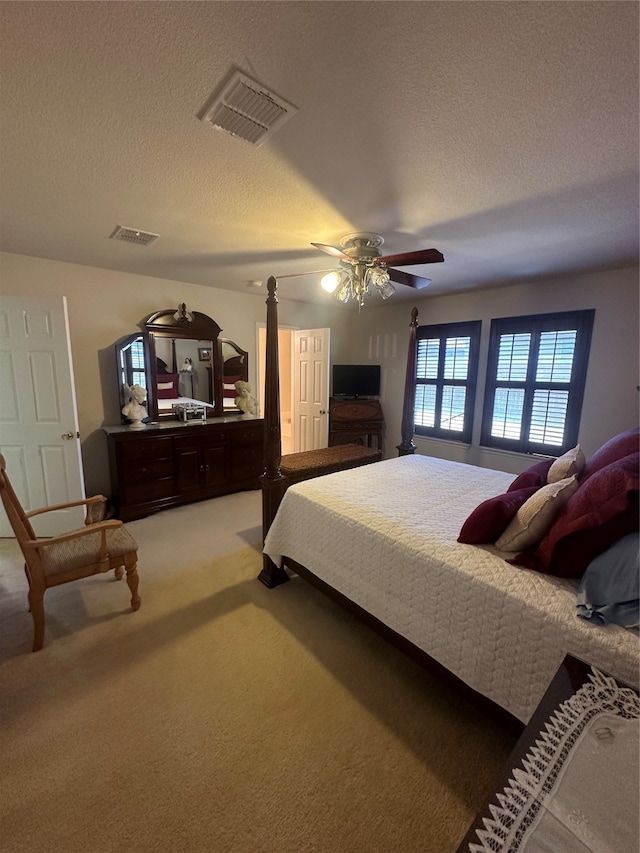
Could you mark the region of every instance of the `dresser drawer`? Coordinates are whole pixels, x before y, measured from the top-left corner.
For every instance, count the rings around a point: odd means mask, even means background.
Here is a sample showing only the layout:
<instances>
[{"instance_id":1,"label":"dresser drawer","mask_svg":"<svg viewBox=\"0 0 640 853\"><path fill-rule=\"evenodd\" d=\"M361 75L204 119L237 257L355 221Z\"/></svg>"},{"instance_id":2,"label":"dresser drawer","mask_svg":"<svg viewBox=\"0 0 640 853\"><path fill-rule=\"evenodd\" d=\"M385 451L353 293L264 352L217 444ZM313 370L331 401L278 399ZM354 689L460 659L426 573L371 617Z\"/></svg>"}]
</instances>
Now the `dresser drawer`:
<instances>
[{"instance_id":1,"label":"dresser drawer","mask_svg":"<svg viewBox=\"0 0 640 853\"><path fill-rule=\"evenodd\" d=\"M157 438L146 438L142 440L126 441L121 442L119 449L122 459L125 463L134 462L147 459L155 459L161 457L171 457L173 452L173 439L170 437L161 437Z\"/></svg>"},{"instance_id":2,"label":"dresser drawer","mask_svg":"<svg viewBox=\"0 0 640 853\"><path fill-rule=\"evenodd\" d=\"M198 430L198 426L189 430L187 435L176 437L174 441L176 450L180 451L188 448L199 447L203 447L228 444L230 434L226 431L204 431L200 433L193 431Z\"/></svg>"},{"instance_id":3,"label":"dresser drawer","mask_svg":"<svg viewBox=\"0 0 640 853\"><path fill-rule=\"evenodd\" d=\"M172 477L127 483L124 492L124 502L128 505L150 502L175 495L176 492L175 479L172 475Z\"/></svg>"}]
</instances>

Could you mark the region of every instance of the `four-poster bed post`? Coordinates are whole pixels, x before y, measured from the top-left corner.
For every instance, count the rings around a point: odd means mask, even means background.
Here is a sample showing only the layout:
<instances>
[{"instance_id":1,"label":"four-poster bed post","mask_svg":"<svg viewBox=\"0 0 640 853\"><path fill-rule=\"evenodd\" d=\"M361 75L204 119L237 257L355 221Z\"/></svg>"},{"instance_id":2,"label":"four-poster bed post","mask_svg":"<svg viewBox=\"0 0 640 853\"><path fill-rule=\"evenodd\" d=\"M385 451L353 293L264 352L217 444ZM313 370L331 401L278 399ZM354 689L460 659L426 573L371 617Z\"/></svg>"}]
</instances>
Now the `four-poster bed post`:
<instances>
[{"instance_id":1,"label":"four-poster bed post","mask_svg":"<svg viewBox=\"0 0 640 853\"><path fill-rule=\"evenodd\" d=\"M401 429L401 443L397 447L399 456L414 454L417 446L413 443L415 404L416 375L417 363L417 341L418 309L414 307L411 313L411 319L407 361Z\"/></svg>"},{"instance_id":2,"label":"four-poster bed post","mask_svg":"<svg viewBox=\"0 0 640 853\"><path fill-rule=\"evenodd\" d=\"M266 535L287 487L287 481L281 470L281 429L280 416L277 297L276 295L277 283L273 276L268 279L267 286L268 294L267 301L265 374L264 445L264 471L260 479L262 489L263 535ZM275 565L267 556L263 554L263 567L257 579L271 588L290 580L285 570Z\"/></svg>"}]
</instances>

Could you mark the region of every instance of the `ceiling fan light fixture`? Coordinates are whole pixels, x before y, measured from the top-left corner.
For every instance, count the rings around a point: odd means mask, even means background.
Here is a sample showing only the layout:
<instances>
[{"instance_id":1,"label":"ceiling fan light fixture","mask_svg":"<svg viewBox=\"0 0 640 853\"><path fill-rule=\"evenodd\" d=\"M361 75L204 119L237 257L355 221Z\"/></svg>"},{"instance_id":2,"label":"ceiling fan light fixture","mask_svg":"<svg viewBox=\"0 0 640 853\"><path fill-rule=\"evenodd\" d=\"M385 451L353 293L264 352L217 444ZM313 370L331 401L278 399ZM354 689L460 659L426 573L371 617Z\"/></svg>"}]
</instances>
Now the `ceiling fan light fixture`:
<instances>
[{"instance_id":1,"label":"ceiling fan light fixture","mask_svg":"<svg viewBox=\"0 0 640 853\"><path fill-rule=\"evenodd\" d=\"M391 279L397 284L420 289L430 284L430 280L394 267L441 262L445 260L443 254L435 249L424 249L392 255L382 255L380 249L384 238L371 232L359 232L342 237L341 248L323 243L311 243L314 247L338 259L343 270L341 282L339 271L332 271L322 279L322 287L330 293L334 293L337 289L336 298L344 304L353 299L361 310L364 305L366 296L376 290L383 300L390 298L397 291Z\"/></svg>"},{"instance_id":2,"label":"ceiling fan light fixture","mask_svg":"<svg viewBox=\"0 0 640 853\"><path fill-rule=\"evenodd\" d=\"M337 269L326 274L321 280L321 285L323 289L329 293L334 293L342 281L342 272Z\"/></svg>"}]
</instances>

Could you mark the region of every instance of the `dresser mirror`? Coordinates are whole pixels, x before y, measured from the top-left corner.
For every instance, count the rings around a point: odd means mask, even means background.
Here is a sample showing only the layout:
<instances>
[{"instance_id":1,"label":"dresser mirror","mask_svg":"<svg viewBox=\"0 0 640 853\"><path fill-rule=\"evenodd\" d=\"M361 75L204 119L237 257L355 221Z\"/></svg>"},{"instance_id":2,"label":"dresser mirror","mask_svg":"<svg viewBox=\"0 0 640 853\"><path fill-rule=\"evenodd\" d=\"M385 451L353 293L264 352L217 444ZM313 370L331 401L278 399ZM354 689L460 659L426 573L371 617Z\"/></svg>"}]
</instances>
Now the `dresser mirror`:
<instances>
[{"instance_id":1,"label":"dresser mirror","mask_svg":"<svg viewBox=\"0 0 640 853\"><path fill-rule=\"evenodd\" d=\"M248 353L232 341L218 337L221 329L213 319L202 313L188 311L183 302L177 309L169 309L151 314L140 323L142 332L125 337L116 343L116 357L121 404L121 410L129 400L128 387L138 384L147 390L146 406L149 421L176 419L176 406L183 405L204 413L204 417L214 417L231 412L237 412L234 402L236 396L235 381L248 379ZM122 415L123 424L130 420Z\"/></svg>"}]
</instances>

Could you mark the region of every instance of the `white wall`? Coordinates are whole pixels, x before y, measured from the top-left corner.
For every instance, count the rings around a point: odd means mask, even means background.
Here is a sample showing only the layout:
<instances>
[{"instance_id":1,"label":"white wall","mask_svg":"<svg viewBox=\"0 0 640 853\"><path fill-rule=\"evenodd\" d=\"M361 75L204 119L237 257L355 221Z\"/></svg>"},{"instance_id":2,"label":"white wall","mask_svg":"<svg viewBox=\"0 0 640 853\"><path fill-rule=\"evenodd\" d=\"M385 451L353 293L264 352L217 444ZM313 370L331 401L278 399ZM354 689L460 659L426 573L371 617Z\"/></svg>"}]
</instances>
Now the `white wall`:
<instances>
[{"instance_id":1,"label":"white wall","mask_svg":"<svg viewBox=\"0 0 640 853\"><path fill-rule=\"evenodd\" d=\"M256 360L256 323L266 320L266 285L260 292L240 293L7 253L0 253L0 287L3 294L35 297L60 295L67 297L82 452L87 494L111 494L106 437L101 427L120 423L120 410L113 345L123 336L139 331L138 324L152 312L170 308L184 301L189 309L208 314L222 327L222 337L232 339L249 352L249 381L262 397L262 391L258 387ZM347 360L350 318L339 306L321 306L281 300L277 308L281 324L304 328L329 327L336 359Z\"/></svg>"},{"instance_id":2,"label":"white wall","mask_svg":"<svg viewBox=\"0 0 640 853\"><path fill-rule=\"evenodd\" d=\"M490 325L492 318L594 308L595 317L579 438L587 457L613 435L638 424L639 420L639 270L634 268L536 282L487 291L435 297L416 295L415 301L392 303L393 297L383 306L376 306L373 295L353 325L351 359L353 363L380 363L382 367L382 402L386 424L385 457L396 456L395 446L400 442L401 417L411 308L415 305L419 311L418 322L422 325L482 319L482 335L472 445L414 437L417 452L517 473L531 463L526 456L481 448L479 442Z\"/></svg>"}]
</instances>

